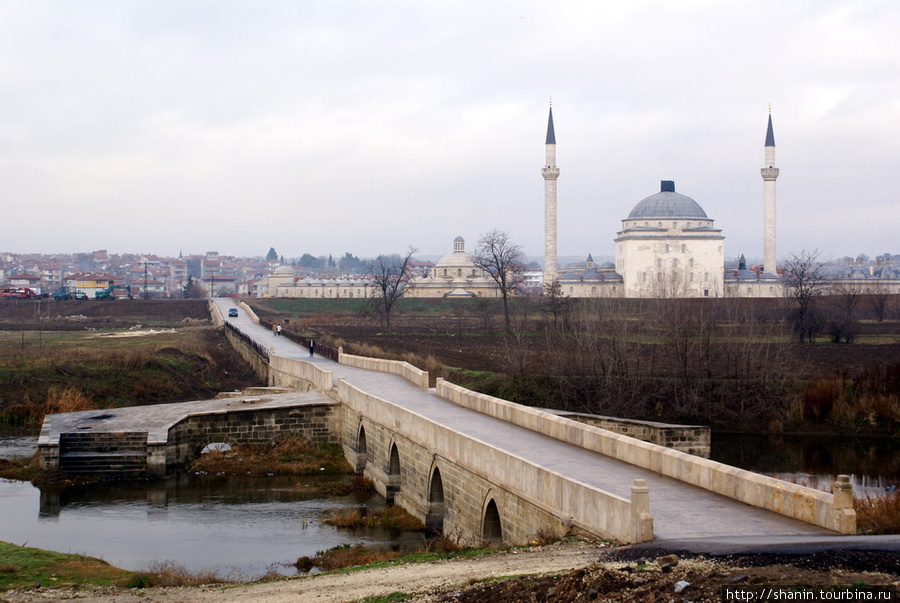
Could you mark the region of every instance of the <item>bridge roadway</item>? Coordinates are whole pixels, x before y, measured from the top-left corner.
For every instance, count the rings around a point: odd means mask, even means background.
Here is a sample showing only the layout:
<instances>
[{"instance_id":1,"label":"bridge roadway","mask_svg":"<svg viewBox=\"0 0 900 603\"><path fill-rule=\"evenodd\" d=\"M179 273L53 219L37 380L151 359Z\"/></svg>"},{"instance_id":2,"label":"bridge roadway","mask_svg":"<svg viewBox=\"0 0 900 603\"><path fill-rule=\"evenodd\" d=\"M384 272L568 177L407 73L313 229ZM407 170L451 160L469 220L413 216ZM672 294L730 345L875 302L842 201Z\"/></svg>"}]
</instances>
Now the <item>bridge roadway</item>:
<instances>
[{"instance_id":1,"label":"bridge roadway","mask_svg":"<svg viewBox=\"0 0 900 603\"><path fill-rule=\"evenodd\" d=\"M341 378L365 392L408 409L429 419L540 466L627 499L634 479L645 479L650 492L650 511L654 519L654 538L671 539L732 536L835 535L831 531L737 501L624 462L553 439L535 432L459 406L436 395L434 391L421 389L398 376L342 365L318 356L310 358L308 350L255 324L242 309L237 318L227 318L227 309L235 306L231 300L217 299L216 303L225 319L277 355L321 364L323 369L333 371L335 380Z\"/></svg>"}]
</instances>

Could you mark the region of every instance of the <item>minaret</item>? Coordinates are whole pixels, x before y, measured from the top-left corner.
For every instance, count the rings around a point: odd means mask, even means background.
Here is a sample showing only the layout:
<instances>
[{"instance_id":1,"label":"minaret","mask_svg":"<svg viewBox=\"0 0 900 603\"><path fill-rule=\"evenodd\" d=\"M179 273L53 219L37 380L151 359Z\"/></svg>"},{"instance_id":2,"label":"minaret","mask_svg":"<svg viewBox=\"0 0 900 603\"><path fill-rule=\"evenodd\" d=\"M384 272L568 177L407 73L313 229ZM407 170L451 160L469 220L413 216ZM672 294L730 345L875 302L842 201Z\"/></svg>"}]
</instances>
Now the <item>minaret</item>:
<instances>
[{"instance_id":1,"label":"minaret","mask_svg":"<svg viewBox=\"0 0 900 603\"><path fill-rule=\"evenodd\" d=\"M779 174L779 169L775 167L775 145L770 106L769 110L768 123L765 144L765 165L761 170L761 175L764 181L764 273L773 275L777 275L776 258L776 180Z\"/></svg>"},{"instance_id":2,"label":"minaret","mask_svg":"<svg viewBox=\"0 0 900 603\"><path fill-rule=\"evenodd\" d=\"M542 169L542 175L545 181L544 191L545 201L545 237L544 282L545 286L554 284L557 280L557 179L559 175L559 170L556 166L555 152L556 144L552 113L552 100L551 102L545 147L545 165Z\"/></svg>"}]
</instances>

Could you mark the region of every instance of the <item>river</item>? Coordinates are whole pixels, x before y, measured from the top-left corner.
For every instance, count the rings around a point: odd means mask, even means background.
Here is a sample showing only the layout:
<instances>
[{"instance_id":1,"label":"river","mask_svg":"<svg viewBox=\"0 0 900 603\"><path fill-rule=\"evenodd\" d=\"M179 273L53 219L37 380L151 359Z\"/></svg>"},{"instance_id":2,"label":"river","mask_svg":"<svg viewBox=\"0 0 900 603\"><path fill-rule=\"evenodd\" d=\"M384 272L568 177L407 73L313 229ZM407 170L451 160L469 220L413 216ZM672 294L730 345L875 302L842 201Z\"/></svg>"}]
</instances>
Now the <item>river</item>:
<instances>
[{"instance_id":1,"label":"river","mask_svg":"<svg viewBox=\"0 0 900 603\"><path fill-rule=\"evenodd\" d=\"M28 483L0 479L0 540L44 549L99 557L118 567L131 570L149 570L155 563L172 562L191 570L213 570L223 577L252 578L273 570L287 576L297 573L292 564L301 556L310 556L334 546L359 543L390 548L418 548L425 543L423 534L376 529L338 529L323 522L328 515L356 509L363 514L386 508L385 500L378 495L323 498L296 487L298 483L311 483L313 478L281 477L255 478L199 476L180 471L166 480L115 482L68 488L59 494L43 492ZM34 450L36 436L0 431L0 458L27 456Z\"/></svg>"},{"instance_id":2,"label":"river","mask_svg":"<svg viewBox=\"0 0 900 603\"><path fill-rule=\"evenodd\" d=\"M272 570L289 576L297 559L339 545L360 543L395 548L410 548L424 543L422 534L338 529L323 523L325 517L339 511L356 509L365 514L385 507L381 496L324 498L309 495L294 486L307 478L246 478L199 476L181 472L165 480L142 482L115 482L66 489L62 494L44 493L27 483L0 480L0 540L52 550L96 556L124 569L147 570L155 563L170 561L192 570L213 570L224 576L251 578ZM713 433L711 459L815 487L827 488L835 474L850 473L857 493L881 493L900 482L900 443L897 439L806 435L761 435ZM0 459L31 455L36 443L36 434L0 431Z\"/></svg>"}]
</instances>

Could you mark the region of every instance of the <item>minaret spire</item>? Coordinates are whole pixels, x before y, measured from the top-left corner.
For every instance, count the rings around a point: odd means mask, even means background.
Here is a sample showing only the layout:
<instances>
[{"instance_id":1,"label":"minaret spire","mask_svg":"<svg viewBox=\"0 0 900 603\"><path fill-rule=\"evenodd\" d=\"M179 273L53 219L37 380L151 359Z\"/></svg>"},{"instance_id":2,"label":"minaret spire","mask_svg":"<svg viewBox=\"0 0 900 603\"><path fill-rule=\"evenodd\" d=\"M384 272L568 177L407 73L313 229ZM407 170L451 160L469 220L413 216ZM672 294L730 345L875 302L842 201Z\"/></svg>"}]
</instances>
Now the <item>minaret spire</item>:
<instances>
[{"instance_id":1,"label":"minaret spire","mask_svg":"<svg viewBox=\"0 0 900 603\"><path fill-rule=\"evenodd\" d=\"M556 183L560 172L556 165L555 152L556 144L552 110L552 99L551 97L545 149L545 165L542 169L542 175L545 181L544 191L545 201L545 212L544 216L545 230L544 286L556 284L557 279L557 188Z\"/></svg>"},{"instance_id":2,"label":"minaret spire","mask_svg":"<svg viewBox=\"0 0 900 603\"><path fill-rule=\"evenodd\" d=\"M776 255L776 180L779 174L779 169L775 167L775 145L770 104L765 145L765 157L764 166L761 170L761 175L764 181L764 273L777 276Z\"/></svg>"}]
</instances>

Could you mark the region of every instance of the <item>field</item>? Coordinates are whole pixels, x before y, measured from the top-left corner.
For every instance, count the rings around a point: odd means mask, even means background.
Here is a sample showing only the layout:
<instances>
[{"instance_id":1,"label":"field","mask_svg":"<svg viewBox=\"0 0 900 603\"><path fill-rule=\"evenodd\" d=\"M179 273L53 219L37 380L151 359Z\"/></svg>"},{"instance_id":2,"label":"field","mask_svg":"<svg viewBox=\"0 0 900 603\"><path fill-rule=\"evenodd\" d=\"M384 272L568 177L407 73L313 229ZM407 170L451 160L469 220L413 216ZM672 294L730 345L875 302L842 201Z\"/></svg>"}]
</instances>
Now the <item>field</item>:
<instances>
[{"instance_id":1,"label":"field","mask_svg":"<svg viewBox=\"0 0 900 603\"><path fill-rule=\"evenodd\" d=\"M531 405L645 419L703 423L751 430L834 429L894 433L900 425L900 300L891 298L886 320L878 322L861 305L853 343L832 344L824 331L813 344L797 344L790 329L790 306L788 300L573 300L517 299L513 305L512 332L504 334L500 300L400 299L392 315L392 332L386 332L381 318L367 300L251 299L259 316L351 353L398 358L473 389Z\"/></svg>"},{"instance_id":2,"label":"field","mask_svg":"<svg viewBox=\"0 0 900 603\"><path fill-rule=\"evenodd\" d=\"M239 389L258 382L258 378L235 353L222 334L210 326L206 301L199 300L168 300L68 301L41 300L37 301L5 301L0 304L0 423L16 425L39 425L45 413L148 404L210 398L220 391Z\"/></svg>"}]
</instances>

